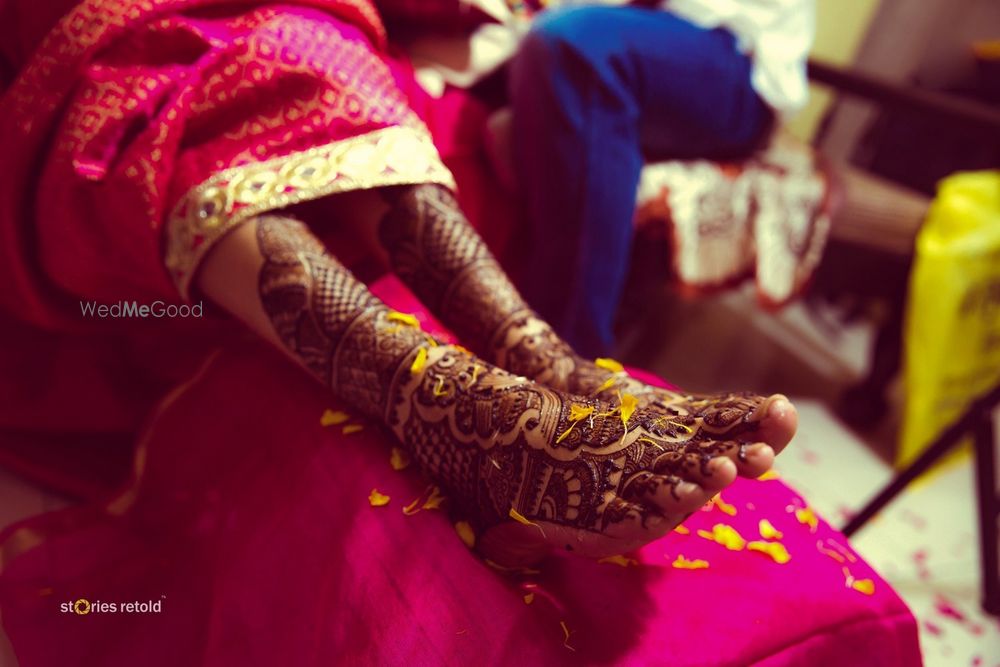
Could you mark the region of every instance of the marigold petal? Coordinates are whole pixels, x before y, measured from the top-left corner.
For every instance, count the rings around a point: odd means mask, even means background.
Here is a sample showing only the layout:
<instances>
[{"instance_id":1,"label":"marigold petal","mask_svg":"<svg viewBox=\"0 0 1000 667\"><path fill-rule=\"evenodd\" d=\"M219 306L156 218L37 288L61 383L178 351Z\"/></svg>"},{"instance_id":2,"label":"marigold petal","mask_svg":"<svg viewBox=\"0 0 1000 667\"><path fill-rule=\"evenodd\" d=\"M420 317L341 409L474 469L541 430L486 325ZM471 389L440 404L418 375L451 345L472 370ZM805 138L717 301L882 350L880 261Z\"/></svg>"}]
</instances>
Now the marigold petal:
<instances>
[{"instance_id":1,"label":"marigold petal","mask_svg":"<svg viewBox=\"0 0 1000 667\"><path fill-rule=\"evenodd\" d=\"M621 397L620 412L622 423L627 428L629 420L636 410L638 405L638 399L634 396L630 394L623 394Z\"/></svg>"},{"instance_id":2,"label":"marigold petal","mask_svg":"<svg viewBox=\"0 0 1000 667\"><path fill-rule=\"evenodd\" d=\"M616 376L611 376L604 381L593 393L598 394L614 386L618 379Z\"/></svg>"},{"instance_id":3,"label":"marigold petal","mask_svg":"<svg viewBox=\"0 0 1000 667\"><path fill-rule=\"evenodd\" d=\"M531 521L518 512L512 507L509 511L509 517L522 524L536 527L544 537L545 533L540 525Z\"/></svg>"},{"instance_id":4,"label":"marigold petal","mask_svg":"<svg viewBox=\"0 0 1000 667\"><path fill-rule=\"evenodd\" d=\"M386 319L397 323L416 328L421 328L418 320L414 315L395 311L391 311L387 314Z\"/></svg>"},{"instance_id":5,"label":"marigold petal","mask_svg":"<svg viewBox=\"0 0 1000 667\"><path fill-rule=\"evenodd\" d=\"M747 546L748 550L764 553L771 557L777 564L784 564L791 560L791 557L784 545L778 542L752 541Z\"/></svg>"},{"instance_id":6,"label":"marigold petal","mask_svg":"<svg viewBox=\"0 0 1000 667\"><path fill-rule=\"evenodd\" d=\"M863 579L859 580L855 580L851 583L851 587L855 590L867 595L873 595L875 590L874 582L870 579Z\"/></svg>"},{"instance_id":7,"label":"marigold petal","mask_svg":"<svg viewBox=\"0 0 1000 667\"><path fill-rule=\"evenodd\" d=\"M342 424L350 419L350 415L345 412L326 409L321 416L320 421L321 426L325 427Z\"/></svg>"},{"instance_id":8,"label":"marigold petal","mask_svg":"<svg viewBox=\"0 0 1000 667\"><path fill-rule=\"evenodd\" d=\"M717 507L724 513L730 516L736 516L737 511L735 506L727 503L722 499L721 493L713 497L712 502Z\"/></svg>"},{"instance_id":9,"label":"marigold petal","mask_svg":"<svg viewBox=\"0 0 1000 667\"><path fill-rule=\"evenodd\" d=\"M405 515L410 516L420 511L421 507L421 502L422 496L415 499L408 505L402 510Z\"/></svg>"},{"instance_id":10,"label":"marigold petal","mask_svg":"<svg viewBox=\"0 0 1000 667\"><path fill-rule=\"evenodd\" d=\"M382 494L375 488L373 488L368 497L370 505L374 507L379 507L387 505L390 501L390 496Z\"/></svg>"},{"instance_id":11,"label":"marigold petal","mask_svg":"<svg viewBox=\"0 0 1000 667\"><path fill-rule=\"evenodd\" d=\"M780 474L774 469L770 469L758 477L757 478L758 481L766 481L778 479L780 478Z\"/></svg>"},{"instance_id":12,"label":"marigold petal","mask_svg":"<svg viewBox=\"0 0 1000 667\"><path fill-rule=\"evenodd\" d=\"M795 512L796 519L801 523L809 526L811 532L816 532L818 525L818 518L811 508L805 507L806 508L797 509Z\"/></svg>"},{"instance_id":13,"label":"marigold petal","mask_svg":"<svg viewBox=\"0 0 1000 667\"><path fill-rule=\"evenodd\" d=\"M619 373L624 371L624 366L619 362L610 358L597 358L594 362L596 366L613 373Z\"/></svg>"},{"instance_id":14,"label":"marigold petal","mask_svg":"<svg viewBox=\"0 0 1000 667\"><path fill-rule=\"evenodd\" d=\"M467 521L457 521L454 525L456 531L461 540L467 547L471 549L475 546L476 540L475 532Z\"/></svg>"},{"instance_id":15,"label":"marigold petal","mask_svg":"<svg viewBox=\"0 0 1000 667\"><path fill-rule=\"evenodd\" d=\"M707 561L700 559L688 560L682 555L678 555L676 559L671 563L672 567L679 569L706 569L710 566Z\"/></svg>"},{"instance_id":16,"label":"marigold petal","mask_svg":"<svg viewBox=\"0 0 1000 667\"><path fill-rule=\"evenodd\" d=\"M779 540L783 538L783 533L775 528L767 519L761 519L758 524L759 533L762 538L772 540Z\"/></svg>"},{"instance_id":17,"label":"marigold petal","mask_svg":"<svg viewBox=\"0 0 1000 667\"><path fill-rule=\"evenodd\" d=\"M678 524L673 530L677 533L684 535L690 535L690 530L686 526Z\"/></svg>"},{"instance_id":18,"label":"marigold petal","mask_svg":"<svg viewBox=\"0 0 1000 667\"><path fill-rule=\"evenodd\" d=\"M411 365L410 370L411 374L417 374L423 369L426 364L428 354L426 348L420 347Z\"/></svg>"},{"instance_id":19,"label":"marigold petal","mask_svg":"<svg viewBox=\"0 0 1000 667\"><path fill-rule=\"evenodd\" d=\"M422 505L422 509L429 510L440 508L441 505L446 499L437 486L433 486L430 495Z\"/></svg>"},{"instance_id":20,"label":"marigold petal","mask_svg":"<svg viewBox=\"0 0 1000 667\"><path fill-rule=\"evenodd\" d=\"M595 409L593 406L587 406L576 404L571 404L569 416L569 420L575 422L583 420L594 413Z\"/></svg>"},{"instance_id":21,"label":"marigold petal","mask_svg":"<svg viewBox=\"0 0 1000 667\"><path fill-rule=\"evenodd\" d=\"M745 539L731 526L724 524L715 524L711 532L699 530L698 535L704 538L717 543L723 546L729 550L738 551L744 549L747 543Z\"/></svg>"},{"instance_id":22,"label":"marigold petal","mask_svg":"<svg viewBox=\"0 0 1000 667\"><path fill-rule=\"evenodd\" d=\"M397 471L403 470L409 466L411 462L409 455L407 452L397 447L393 447L390 454L390 464L393 469Z\"/></svg>"},{"instance_id":23,"label":"marigold petal","mask_svg":"<svg viewBox=\"0 0 1000 667\"><path fill-rule=\"evenodd\" d=\"M342 429L342 434L349 435L360 432L364 429L364 426L360 424L347 424Z\"/></svg>"},{"instance_id":24,"label":"marigold petal","mask_svg":"<svg viewBox=\"0 0 1000 667\"><path fill-rule=\"evenodd\" d=\"M533 603L535 595L533 592L524 595L523 598L525 604L530 605Z\"/></svg>"}]
</instances>

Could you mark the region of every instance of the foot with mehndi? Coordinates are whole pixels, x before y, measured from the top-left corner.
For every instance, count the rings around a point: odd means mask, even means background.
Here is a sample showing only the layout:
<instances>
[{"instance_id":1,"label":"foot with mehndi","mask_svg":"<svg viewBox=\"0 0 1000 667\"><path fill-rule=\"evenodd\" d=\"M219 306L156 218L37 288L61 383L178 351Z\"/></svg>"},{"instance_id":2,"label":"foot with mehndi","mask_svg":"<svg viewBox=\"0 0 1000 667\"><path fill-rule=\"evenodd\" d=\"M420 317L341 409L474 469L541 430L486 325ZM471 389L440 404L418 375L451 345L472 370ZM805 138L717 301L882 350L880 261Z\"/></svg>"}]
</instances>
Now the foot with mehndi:
<instances>
[{"instance_id":1,"label":"foot with mehndi","mask_svg":"<svg viewBox=\"0 0 1000 667\"><path fill-rule=\"evenodd\" d=\"M511 315L504 324L498 327L490 344L491 357L502 367L551 387L573 394L608 401L622 395L634 396L640 407L676 424L693 440L701 442L754 442L767 444L771 459L791 441L797 427L797 415L794 407L784 395L776 394L767 397L747 392L709 395L691 394L649 385L629 375L621 364L611 359L586 360L579 356L542 320L529 310Z\"/></svg>"},{"instance_id":2,"label":"foot with mehndi","mask_svg":"<svg viewBox=\"0 0 1000 667\"><path fill-rule=\"evenodd\" d=\"M756 477L770 468L774 453L768 444L709 434L709 427L697 427L692 406L677 408L677 415L649 405L642 407L635 396L625 393L611 401L567 394L496 368L457 346L437 345L413 352L395 376L385 417L388 425L426 470L446 490L455 507L476 528L478 549L487 557L503 565L524 565L538 560L555 547L597 558L635 549L666 534L738 476ZM758 406L752 401L732 400L726 409L737 423Z\"/></svg>"}]
</instances>

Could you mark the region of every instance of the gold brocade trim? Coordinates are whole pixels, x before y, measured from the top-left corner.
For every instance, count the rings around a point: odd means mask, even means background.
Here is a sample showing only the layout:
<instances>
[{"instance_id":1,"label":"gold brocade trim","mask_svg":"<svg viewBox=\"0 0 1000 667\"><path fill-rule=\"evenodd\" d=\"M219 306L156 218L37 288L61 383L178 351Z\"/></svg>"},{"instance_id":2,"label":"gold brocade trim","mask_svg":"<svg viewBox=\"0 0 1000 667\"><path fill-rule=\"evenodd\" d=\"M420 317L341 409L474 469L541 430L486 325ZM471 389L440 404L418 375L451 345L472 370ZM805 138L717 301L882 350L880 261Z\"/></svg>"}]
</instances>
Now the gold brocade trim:
<instances>
[{"instance_id":1,"label":"gold brocade trim","mask_svg":"<svg viewBox=\"0 0 1000 667\"><path fill-rule=\"evenodd\" d=\"M393 126L271 160L235 167L218 173L186 194L177 204L167 220L165 264L180 293L188 299L191 282L202 259L219 239L239 224L259 214L336 193L394 185L433 183L455 188L453 176L441 161L429 135L413 128Z\"/></svg>"}]
</instances>

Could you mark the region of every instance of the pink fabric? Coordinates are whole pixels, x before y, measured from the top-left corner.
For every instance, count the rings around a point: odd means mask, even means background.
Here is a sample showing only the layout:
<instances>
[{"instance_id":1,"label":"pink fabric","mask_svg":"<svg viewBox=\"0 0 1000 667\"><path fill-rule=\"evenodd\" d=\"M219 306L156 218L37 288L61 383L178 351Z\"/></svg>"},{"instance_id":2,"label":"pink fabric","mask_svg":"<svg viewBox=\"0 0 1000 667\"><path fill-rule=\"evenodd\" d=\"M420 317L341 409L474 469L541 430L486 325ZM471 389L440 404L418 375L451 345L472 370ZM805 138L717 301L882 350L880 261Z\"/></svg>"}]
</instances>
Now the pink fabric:
<instances>
[{"instance_id":1,"label":"pink fabric","mask_svg":"<svg viewBox=\"0 0 1000 667\"><path fill-rule=\"evenodd\" d=\"M161 406L140 440L141 476L107 511L75 510L28 521L26 526L49 539L8 562L0 578L0 611L18 657L23 665L248 665L601 664L650 665L920 665L914 619L890 587L846 546L845 539L820 520L814 529L795 518L804 501L780 481L738 482L722 497L736 511L733 517L716 507L691 516L688 536L674 533L631 556L637 563L626 567L559 554L534 573L508 577L489 568L461 543L445 510L423 510L409 517L400 510L424 492L427 484L413 468L398 473L389 466L390 439L371 423L358 433L343 434L343 425L322 427L319 419L325 409L342 409L277 353L250 341L231 344ZM757 539L758 521L764 517L780 530L792 560L781 566L763 553L730 550L695 533L725 523L748 539ZM162 601L160 614L61 613L59 605L82 597L92 601ZM437 327L395 280L383 279L375 290L397 310L416 311L429 330ZM670 566L678 556L708 561L709 569L685 570ZM871 596L846 586L844 566L856 580L871 579ZM371 507L367 496L374 487L392 498L386 507ZM13 530L2 544L9 553L25 533ZM534 592L530 606L522 596Z\"/></svg>"}]
</instances>

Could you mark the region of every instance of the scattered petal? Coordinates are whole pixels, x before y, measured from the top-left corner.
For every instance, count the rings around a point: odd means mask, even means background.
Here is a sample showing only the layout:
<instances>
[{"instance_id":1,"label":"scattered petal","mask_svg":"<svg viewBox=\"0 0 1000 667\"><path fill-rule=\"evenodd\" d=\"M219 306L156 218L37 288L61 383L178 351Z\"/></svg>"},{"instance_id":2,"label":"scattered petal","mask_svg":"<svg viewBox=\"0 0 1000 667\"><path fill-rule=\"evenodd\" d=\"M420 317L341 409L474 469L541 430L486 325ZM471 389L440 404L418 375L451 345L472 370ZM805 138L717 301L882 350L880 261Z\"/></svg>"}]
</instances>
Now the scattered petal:
<instances>
[{"instance_id":1,"label":"scattered petal","mask_svg":"<svg viewBox=\"0 0 1000 667\"><path fill-rule=\"evenodd\" d=\"M418 320L414 315L391 310L386 317L387 320L415 328L421 328Z\"/></svg>"},{"instance_id":2,"label":"scattered petal","mask_svg":"<svg viewBox=\"0 0 1000 667\"><path fill-rule=\"evenodd\" d=\"M522 597L526 605L530 605L533 603L535 595L532 591L531 593L526 594Z\"/></svg>"},{"instance_id":3,"label":"scattered petal","mask_svg":"<svg viewBox=\"0 0 1000 667\"><path fill-rule=\"evenodd\" d=\"M320 424L324 427L342 424L350 419L350 415L342 411L334 411L327 408L323 413L320 419Z\"/></svg>"},{"instance_id":4,"label":"scattered petal","mask_svg":"<svg viewBox=\"0 0 1000 667\"><path fill-rule=\"evenodd\" d=\"M444 390L444 384L445 380L444 376L438 376L435 386L432 393L436 397L442 396L447 394L451 392L449 392Z\"/></svg>"},{"instance_id":5,"label":"scattered petal","mask_svg":"<svg viewBox=\"0 0 1000 667\"><path fill-rule=\"evenodd\" d=\"M418 349L417 354L412 363L410 368L411 374L417 374L423 369L426 364L428 354L426 348L422 347Z\"/></svg>"},{"instance_id":6,"label":"scattered petal","mask_svg":"<svg viewBox=\"0 0 1000 667\"><path fill-rule=\"evenodd\" d=\"M420 511L421 507L421 503L422 497L417 497L419 498L414 499L410 504L403 508L404 515L410 516Z\"/></svg>"},{"instance_id":7,"label":"scattered petal","mask_svg":"<svg viewBox=\"0 0 1000 667\"><path fill-rule=\"evenodd\" d=\"M622 567L627 567L631 565L638 565L638 562L634 559L618 554L602 558L596 562L600 563L616 564Z\"/></svg>"},{"instance_id":8,"label":"scattered petal","mask_svg":"<svg viewBox=\"0 0 1000 667\"><path fill-rule=\"evenodd\" d=\"M624 371L624 366L619 362L610 358L597 358L594 363L598 367L613 373L620 373Z\"/></svg>"},{"instance_id":9,"label":"scattered petal","mask_svg":"<svg viewBox=\"0 0 1000 667\"><path fill-rule=\"evenodd\" d=\"M342 429L342 434L349 435L360 432L364 429L364 426L360 424L347 424Z\"/></svg>"},{"instance_id":10,"label":"scattered petal","mask_svg":"<svg viewBox=\"0 0 1000 667\"><path fill-rule=\"evenodd\" d=\"M682 555L678 555L671 565L677 569L688 569L692 570L697 569L706 569L710 566L707 561L700 559L688 560Z\"/></svg>"},{"instance_id":11,"label":"scattered petal","mask_svg":"<svg viewBox=\"0 0 1000 667\"><path fill-rule=\"evenodd\" d=\"M774 469L770 469L758 477L757 478L758 481L766 481L778 479L782 476Z\"/></svg>"},{"instance_id":12,"label":"scattered petal","mask_svg":"<svg viewBox=\"0 0 1000 667\"><path fill-rule=\"evenodd\" d=\"M851 583L851 587L855 590L869 596L874 594L875 588L874 582L870 579L863 579L859 580L855 580Z\"/></svg>"},{"instance_id":13,"label":"scattered petal","mask_svg":"<svg viewBox=\"0 0 1000 667\"><path fill-rule=\"evenodd\" d=\"M598 394L614 386L618 380L618 377L613 375L606 379L593 393Z\"/></svg>"},{"instance_id":14,"label":"scattered petal","mask_svg":"<svg viewBox=\"0 0 1000 667\"><path fill-rule=\"evenodd\" d=\"M592 406L587 406L576 404L571 404L569 416L569 420L575 422L585 419L595 412L595 408Z\"/></svg>"},{"instance_id":15,"label":"scattered petal","mask_svg":"<svg viewBox=\"0 0 1000 667\"><path fill-rule=\"evenodd\" d=\"M752 541L746 546L751 551L755 551L767 554L778 564L786 564L791 558L791 557L784 545L778 542Z\"/></svg>"},{"instance_id":16,"label":"scattered petal","mask_svg":"<svg viewBox=\"0 0 1000 667\"><path fill-rule=\"evenodd\" d=\"M626 393L621 395L620 412L621 418L623 425L627 429L629 420L636 410L639 402L635 396Z\"/></svg>"},{"instance_id":17,"label":"scattered petal","mask_svg":"<svg viewBox=\"0 0 1000 667\"><path fill-rule=\"evenodd\" d=\"M712 503L724 513L730 516L735 516L737 512L735 506L727 503L722 499L721 493L713 497Z\"/></svg>"},{"instance_id":18,"label":"scattered petal","mask_svg":"<svg viewBox=\"0 0 1000 667\"><path fill-rule=\"evenodd\" d=\"M423 503L422 508L426 510L439 509L442 503L446 500L445 496L441 494L439 487L433 486L430 494L426 501Z\"/></svg>"},{"instance_id":19,"label":"scattered petal","mask_svg":"<svg viewBox=\"0 0 1000 667\"><path fill-rule=\"evenodd\" d=\"M403 470L409 466L411 462L411 460L407 452L397 447L393 447L390 454L390 464L393 469L397 471Z\"/></svg>"},{"instance_id":20,"label":"scattered petal","mask_svg":"<svg viewBox=\"0 0 1000 667\"><path fill-rule=\"evenodd\" d=\"M801 523L809 526L811 532L816 532L818 525L818 518L811 508L805 507L806 508L797 509L795 512L796 519Z\"/></svg>"},{"instance_id":21,"label":"scattered petal","mask_svg":"<svg viewBox=\"0 0 1000 667\"><path fill-rule=\"evenodd\" d=\"M370 505L374 507L379 507L387 505L390 501L390 496L382 494L373 488L368 497Z\"/></svg>"},{"instance_id":22,"label":"scattered petal","mask_svg":"<svg viewBox=\"0 0 1000 667\"><path fill-rule=\"evenodd\" d=\"M673 530L677 533L684 535L690 535L690 530L686 526L678 524Z\"/></svg>"},{"instance_id":23,"label":"scattered petal","mask_svg":"<svg viewBox=\"0 0 1000 667\"><path fill-rule=\"evenodd\" d=\"M475 534L470 524L465 521L460 521L454 524L455 529L461 540L467 547L471 549L474 547L476 540Z\"/></svg>"},{"instance_id":24,"label":"scattered petal","mask_svg":"<svg viewBox=\"0 0 1000 667\"><path fill-rule=\"evenodd\" d=\"M747 543L745 539L731 526L724 524L716 524L713 528L711 532L703 530L698 530L697 534L704 538L717 543L723 546L729 550L738 551L744 549Z\"/></svg>"},{"instance_id":25,"label":"scattered petal","mask_svg":"<svg viewBox=\"0 0 1000 667\"><path fill-rule=\"evenodd\" d=\"M576 651L576 649L569 645L568 641L570 637L571 633L565 621L560 621L560 625L564 633L564 641L563 646L569 650Z\"/></svg>"},{"instance_id":26,"label":"scattered petal","mask_svg":"<svg viewBox=\"0 0 1000 667\"><path fill-rule=\"evenodd\" d=\"M762 538L770 540L779 540L783 538L783 533L779 531L766 519L761 519L758 525L759 533Z\"/></svg>"},{"instance_id":27,"label":"scattered petal","mask_svg":"<svg viewBox=\"0 0 1000 667\"><path fill-rule=\"evenodd\" d=\"M517 511L512 507L509 511L509 517L520 523L538 528L544 538L545 534L544 531L540 525L536 523L529 520Z\"/></svg>"},{"instance_id":28,"label":"scattered petal","mask_svg":"<svg viewBox=\"0 0 1000 667\"><path fill-rule=\"evenodd\" d=\"M829 549L825 547L822 541L817 541L817 550L831 558L842 564L846 562L846 560L841 554L834 550Z\"/></svg>"}]
</instances>

